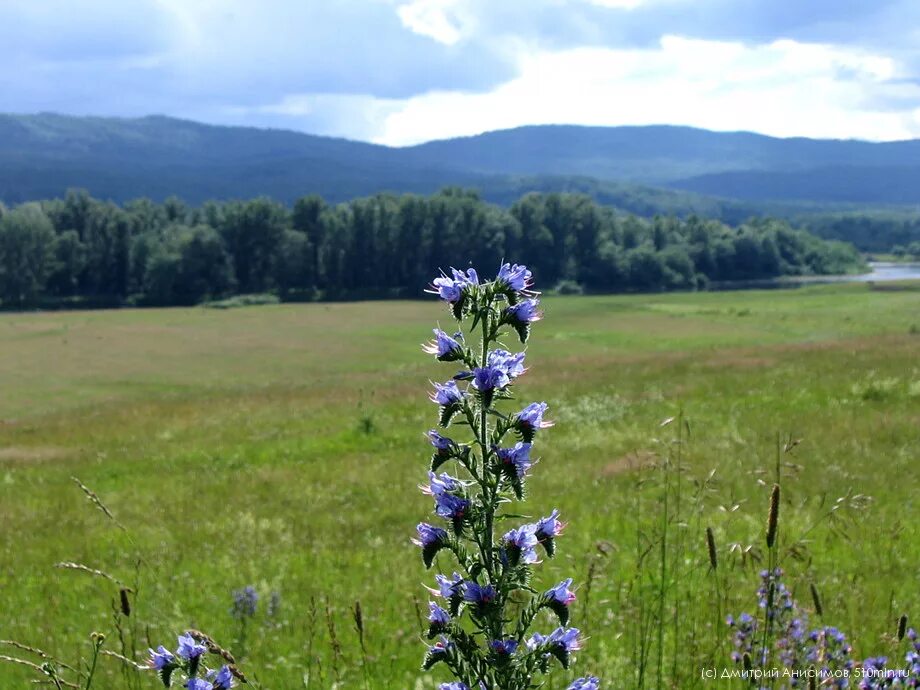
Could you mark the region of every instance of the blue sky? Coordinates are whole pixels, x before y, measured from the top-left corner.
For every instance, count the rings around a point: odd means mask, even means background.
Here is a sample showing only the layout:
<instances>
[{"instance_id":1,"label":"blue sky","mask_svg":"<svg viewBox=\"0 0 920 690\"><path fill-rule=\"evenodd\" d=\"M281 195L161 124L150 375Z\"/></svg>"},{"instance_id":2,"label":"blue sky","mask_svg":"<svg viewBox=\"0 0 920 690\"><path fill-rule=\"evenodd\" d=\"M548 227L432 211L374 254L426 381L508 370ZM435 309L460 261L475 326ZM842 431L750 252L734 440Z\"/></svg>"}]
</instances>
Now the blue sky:
<instances>
[{"instance_id":1,"label":"blue sky","mask_svg":"<svg viewBox=\"0 0 920 690\"><path fill-rule=\"evenodd\" d=\"M529 124L566 123L597 125L669 123L723 130L750 130L775 135L889 140L920 137L920 3L916 0L259 0L0 0L0 111L135 116L158 113L216 123L280 127L397 145Z\"/></svg>"}]
</instances>

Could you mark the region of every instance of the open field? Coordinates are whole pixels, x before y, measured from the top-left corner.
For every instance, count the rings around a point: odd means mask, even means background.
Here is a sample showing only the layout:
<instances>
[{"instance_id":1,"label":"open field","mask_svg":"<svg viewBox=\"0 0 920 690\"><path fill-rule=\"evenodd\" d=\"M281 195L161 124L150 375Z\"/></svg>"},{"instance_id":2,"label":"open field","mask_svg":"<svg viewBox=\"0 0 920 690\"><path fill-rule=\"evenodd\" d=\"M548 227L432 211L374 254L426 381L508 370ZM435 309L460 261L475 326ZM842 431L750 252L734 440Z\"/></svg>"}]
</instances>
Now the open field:
<instances>
[{"instance_id":1,"label":"open field","mask_svg":"<svg viewBox=\"0 0 920 690\"><path fill-rule=\"evenodd\" d=\"M140 558L140 584L133 618L144 622L138 646L172 642L177 631L196 626L239 652L240 625L230 616L231 590L253 583L263 596L258 614L246 629L243 664L269 689L364 687L361 655L350 608L360 600L366 628L370 688L433 688L438 674L416 686L422 650L415 602L427 612L424 584L432 584L409 540L432 506L414 487L423 480L429 447L422 435L436 420L426 384L453 373L418 351L435 322L450 319L435 301L266 306L231 310L183 309L1 315L0 325L0 591L3 597L0 634L74 659L92 629L112 632L113 585L97 577L53 568L57 561L81 562L133 583ZM825 621L848 631L859 657L888 652L893 622L905 610L920 621L920 471L920 286L879 290L863 284L776 291L564 298L549 297L528 349L529 371L516 388L523 401L546 400L557 425L542 437L527 506L533 516L558 506L570 524L555 559L536 568L540 587L572 575L581 586L572 621L591 638L575 668L618 680L609 687L634 687L646 577L635 564L656 516L660 488L647 464L673 451L677 425L659 426L683 409L691 434L682 448L684 518L674 521L680 578L671 594L682 612L671 642L678 651L671 674L683 688L699 684L699 665L726 660L724 613L754 609L758 565L743 565L728 544L760 544L779 436L802 441L785 457L781 538L787 547L804 534L796 558L783 562L798 599L808 605L810 582L823 594ZM69 477L76 476L97 492L128 532L124 533L88 502ZM701 535L712 525L720 555L718 595ZM0 663L0 688L25 687L26 671ZM101 688L127 688L116 661L106 659ZM267 617L264 606L273 590L281 594L275 616ZM575 676L559 673L553 689ZM848 492L830 520L821 519Z\"/></svg>"}]
</instances>

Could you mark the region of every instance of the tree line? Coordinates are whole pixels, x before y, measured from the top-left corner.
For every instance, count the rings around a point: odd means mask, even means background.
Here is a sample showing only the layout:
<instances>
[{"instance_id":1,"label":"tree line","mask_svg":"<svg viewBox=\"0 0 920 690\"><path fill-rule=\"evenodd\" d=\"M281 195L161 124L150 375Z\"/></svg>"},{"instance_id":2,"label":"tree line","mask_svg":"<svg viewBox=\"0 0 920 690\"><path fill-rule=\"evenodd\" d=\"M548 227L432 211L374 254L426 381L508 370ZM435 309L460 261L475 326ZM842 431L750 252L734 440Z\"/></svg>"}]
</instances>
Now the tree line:
<instances>
[{"instance_id":1,"label":"tree line","mask_svg":"<svg viewBox=\"0 0 920 690\"><path fill-rule=\"evenodd\" d=\"M645 219L619 213L580 194L526 194L506 209L486 203L473 191L449 187L431 196L381 194L332 206L316 195L301 197L291 208L267 198L207 203L194 208L173 197L160 204L143 198L120 205L95 199L81 191L70 191L66 197L0 208L0 304L6 307L45 306L190 305L240 294L273 293L286 301L418 295L440 267L495 266L504 258L529 265L542 285L593 291L646 291L705 288L712 282L771 278L783 275L824 274L856 271L863 263L852 245L824 240L776 219L753 219L736 227L698 217Z\"/></svg>"}]
</instances>

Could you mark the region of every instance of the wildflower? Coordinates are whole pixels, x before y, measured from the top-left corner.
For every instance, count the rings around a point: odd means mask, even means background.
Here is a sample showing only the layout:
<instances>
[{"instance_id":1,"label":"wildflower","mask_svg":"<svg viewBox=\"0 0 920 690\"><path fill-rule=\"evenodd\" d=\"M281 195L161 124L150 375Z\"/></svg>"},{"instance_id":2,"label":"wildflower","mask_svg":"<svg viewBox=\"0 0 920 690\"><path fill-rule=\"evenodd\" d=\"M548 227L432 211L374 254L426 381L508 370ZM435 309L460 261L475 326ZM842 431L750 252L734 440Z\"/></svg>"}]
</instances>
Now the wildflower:
<instances>
[{"instance_id":1,"label":"wildflower","mask_svg":"<svg viewBox=\"0 0 920 690\"><path fill-rule=\"evenodd\" d=\"M435 392L430 395L430 399L442 406L447 406L459 404L462 400L463 394L458 388L454 381L450 381L443 384L434 383L435 388Z\"/></svg>"},{"instance_id":2,"label":"wildflower","mask_svg":"<svg viewBox=\"0 0 920 690\"><path fill-rule=\"evenodd\" d=\"M429 602L429 607L430 611L428 619L429 623L428 637L430 639L441 633L446 632L451 620L449 613L444 609L434 602Z\"/></svg>"},{"instance_id":3,"label":"wildflower","mask_svg":"<svg viewBox=\"0 0 920 690\"><path fill-rule=\"evenodd\" d=\"M190 634L187 633L178 637L178 648L176 654L180 657L189 661L197 659L207 651L206 647L198 643Z\"/></svg>"},{"instance_id":4,"label":"wildflower","mask_svg":"<svg viewBox=\"0 0 920 690\"><path fill-rule=\"evenodd\" d=\"M465 583L463 595L464 600L469 603L474 605L477 611L481 614L491 607L497 598L497 592L492 584L480 585L474 581L469 581Z\"/></svg>"},{"instance_id":5,"label":"wildflower","mask_svg":"<svg viewBox=\"0 0 920 690\"><path fill-rule=\"evenodd\" d=\"M600 680L596 677L592 676L577 679L569 686L568 690L599 690L600 686Z\"/></svg>"},{"instance_id":6,"label":"wildflower","mask_svg":"<svg viewBox=\"0 0 920 690\"><path fill-rule=\"evenodd\" d=\"M434 558L440 550L449 544L449 537L446 531L440 528L431 525L427 523L421 523L417 526L418 538L412 540L414 544L422 548L422 557L426 568L430 568Z\"/></svg>"},{"instance_id":7,"label":"wildflower","mask_svg":"<svg viewBox=\"0 0 920 690\"><path fill-rule=\"evenodd\" d=\"M511 530L503 536L502 549L503 556L512 568L522 562L528 564L536 563L538 559L536 548L538 544L533 525L525 525L525 526Z\"/></svg>"},{"instance_id":8,"label":"wildflower","mask_svg":"<svg viewBox=\"0 0 920 690\"><path fill-rule=\"evenodd\" d=\"M524 352L513 354L505 350L494 350L488 354L486 363L488 367L499 369L505 373L508 378L512 380L523 374L526 370L523 364L525 356Z\"/></svg>"},{"instance_id":9,"label":"wildflower","mask_svg":"<svg viewBox=\"0 0 920 690\"><path fill-rule=\"evenodd\" d=\"M447 451L454 447L454 441L449 438L442 436L437 430L432 429L427 432L427 436L432 446L434 446L437 451Z\"/></svg>"},{"instance_id":10,"label":"wildflower","mask_svg":"<svg viewBox=\"0 0 920 690\"><path fill-rule=\"evenodd\" d=\"M175 665L175 656L162 645L160 645L157 650L149 649L150 658L148 663L153 670L159 671L167 667Z\"/></svg>"},{"instance_id":11,"label":"wildflower","mask_svg":"<svg viewBox=\"0 0 920 690\"><path fill-rule=\"evenodd\" d=\"M569 589L573 581L571 578L562 581L552 588L546 591L543 596L544 605L551 609L558 617L561 625L567 625L569 616L569 605L576 600L576 596L574 592Z\"/></svg>"},{"instance_id":12,"label":"wildflower","mask_svg":"<svg viewBox=\"0 0 920 690\"><path fill-rule=\"evenodd\" d=\"M487 394L497 389L502 389L511 383L511 379L505 369L497 366L486 366L473 369L473 381L472 385L483 394ZM491 400L491 396L486 404L487 406Z\"/></svg>"},{"instance_id":13,"label":"wildflower","mask_svg":"<svg viewBox=\"0 0 920 690\"><path fill-rule=\"evenodd\" d=\"M439 686L439 690L470 690L466 684L462 682L451 682L449 683L443 683Z\"/></svg>"},{"instance_id":14,"label":"wildflower","mask_svg":"<svg viewBox=\"0 0 920 690\"><path fill-rule=\"evenodd\" d=\"M259 597L254 587L247 586L242 589L233 591L233 604L231 610L231 614L234 618L241 619L254 616L256 612Z\"/></svg>"},{"instance_id":15,"label":"wildflower","mask_svg":"<svg viewBox=\"0 0 920 690\"><path fill-rule=\"evenodd\" d=\"M185 687L189 690L214 690L214 686L209 682L205 680L196 678L190 678L186 683Z\"/></svg>"},{"instance_id":16,"label":"wildflower","mask_svg":"<svg viewBox=\"0 0 920 690\"><path fill-rule=\"evenodd\" d=\"M463 358L463 347L458 341L440 329L432 329L435 336L434 340L421 346L424 352L435 355L439 361L455 361Z\"/></svg>"},{"instance_id":17,"label":"wildflower","mask_svg":"<svg viewBox=\"0 0 920 690\"><path fill-rule=\"evenodd\" d=\"M516 650L518 646L517 640L511 638L503 640L494 640L490 641L489 646L495 657L497 659L501 661L507 661Z\"/></svg>"},{"instance_id":18,"label":"wildflower","mask_svg":"<svg viewBox=\"0 0 920 690\"><path fill-rule=\"evenodd\" d=\"M539 300L535 298L533 299L527 299L510 306L504 311L502 321L511 325L517 333L521 344L526 343L530 333L530 325L542 318L542 312L538 311Z\"/></svg>"},{"instance_id":19,"label":"wildflower","mask_svg":"<svg viewBox=\"0 0 920 690\"><path fill-rule=\"evenodd\" d=\"M537 430L551 427L555 424L550 421L544 421L543 417L548 406L545 402L539 403L535 402L530 404L514 416L512 420L513 427L521 437L523 441L531 442L536 434Z\"/></svg>"},{"instance_id":20,"label":"wildflower","mask_svg":"<svg viewBox=\"0 0 920 690\"><path fill-rule=\"evenodd\" d=\"M446 576L438 574L435 578L438 586L437 589L427 588L433 595L446 599L449 603L449 608L451 616L456 616L463 601L464 583L463 579L458 573L454 572L452 578L447 578Z\"/></svg>"},{"instance_id":21,"label":"wildflower","mask_svg":"<svg viewBox=\"0 0 920 690\"><path fill-rule=\"evenodd\" d=\"M558 520L559 511L554 508L548 517L541 518L536 524L535 534L539 542L544 548L549 557L553 557L555 552L555 537L559 536L565 527L565 524Z\"/></svg>"},{"instance_id":22,"label":"wildflower","mask_svg":"<svg viewBox=\"0 0 920 690\"><path fill-rule=\"evenodd\" d=\"M435 513L442 518L453 520L456 526L465 519L469 510L471 504L468 499L462 498L449 493L440 493L434 495L435 499Z\"/></svg>"},{"instance_id":23,"label":"wildflower","mask_svg":"<svg viewBox=\"0 0 920 690\"><path fill-rule=\"evenodd\" d=\"M572 653L581 649L580 631L576 628L567 628L559 627L548 636L544 636L538 633L534 634L527 643L531 649L543 650L557 658L564 668L568 668Z\"/></svg>"},{"instance_id":24,"label":"wildflower","mask_svg":"<svg viewBox=\"0 0 920 690\"><path fill-rule=\"evenodd\" d=\"M496 284L501 288L509 289L515 292L521 292L525 291L531 286L532 278L532 272L523 265L505 263L501 266L496 279Z\"/></svg>"},{"instance_id":25,"label":"wildflower","mask_svg":"<svg viewBox=\"0 0 920 690\"><path fill-rule=\"evenodd\" d=\"M233 677L232 673L226 664L216 671L212 670L207 675L208 680L212 682L215 690L230 690L233 686Z\"/></svg>"},{"instance_id":26,"label":"wildflower","mask_svg":"<svg viewBox=\"0 0 920 690\"><path fill-rule=\"evenodd\" d=\"M442 636L440 640L433 645L429 647L422 665L423 670L429 670L437 663L446 659L453 650L455 645L447 638Z\"/></svg>"},{"instance_id":27,"label":"wildflower","mask_svg":"<svg viewBox=\"0 0 920 690\"><path fill-rule=\"evenodd\" d=\"M420 489L427 495L431 495L435 496L456 491L462 488L462 483L457 479L445 473L438 476L433 471L429 471L429 485L420 485Z\"/></svg>"},{"instance_id":28,"label":"wildflower","mask_svg":"<svg viewBox=\"0 0 920 690\"><path fill-rule=\"evenodd\" d=\"M726 621L727 625L735 630L733 637L733 644L735 648L731 654L731 658L737 663L741 663L744 655L752 653L753 649L754 639L758 629L757 622L748 613L742 613L737 620L731 616L727 616ZM765 664L766 658L760 660Z\"/></svg>"},{"instance_id":29,"label":"wildflower","mask_svg":"<svg viewBox=\"0 0 920 690\"><path fill-rule=\"evenodd\" d=\"M519 442L512 448L496 448L495 451L501 464L502 468L518 478L523 478L528 470L533 464L530 460L529 455L532 444Z\"/></svg>"}]
</instances>

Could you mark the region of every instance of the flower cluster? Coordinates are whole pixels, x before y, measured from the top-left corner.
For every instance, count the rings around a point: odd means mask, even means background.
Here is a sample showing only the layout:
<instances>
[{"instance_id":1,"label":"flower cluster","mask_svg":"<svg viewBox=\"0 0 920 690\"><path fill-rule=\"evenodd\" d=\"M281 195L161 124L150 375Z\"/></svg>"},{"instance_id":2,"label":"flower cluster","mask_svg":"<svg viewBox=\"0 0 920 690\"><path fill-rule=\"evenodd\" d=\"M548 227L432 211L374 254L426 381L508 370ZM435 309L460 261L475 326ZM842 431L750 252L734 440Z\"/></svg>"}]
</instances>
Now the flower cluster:
<instances>
[{"instance_id":1,"label":"flower cluster","mask_svg":"<svg viewBox=\"0 0 920 690\"><path fill-rule=\"evenodd\" d=\"M437 600L429 602L428 638L436 641L427 649L422 668L427 669L444 663L458 680L441 684L440 690L522 690L536 686L535 676L548 673L554 660L567 669L583 641L578 629L568 626L570 607L577 597L568 578L543 591L532 587L532 570L542 557L554 557L557 539L565 527L556 509L541 519L498 529L498 522L515 516L500 514L503 507L524 499L526 483L536 462L531 455L539 432L551 427L545 402L532 402L510 413L499 410L499 403L512 400L514 382L526 373L525 351L513 352L501 340L509 332L525 345L533 323L541 320L539 293L532 291L532 273L523 265L503 264L492 281L482 281L475 269L455 270L436 277L428 290L446 302L459 327L452 335L438 328L422 350L442 362L457 362L458 370L444 383L434 383L430 398L438 407L440 427L466 427L471 441L461 441L432 428L426 436L433 449L427 482L419 488L433 499L434 521L419 523L414 543L421 549L424 567L431 568L441 552L450 552L459 572L435 575L436 587L429 590ZM548 635L530 630L545 609L558 624ZM584 677L573 682L569 690L598 690L598 678ZM468 346L468 335L479 328L479 347ZM511 617L511 599L519 613ZM467 338L462 330L468 321ZM447 464L450 472L439 472Z\"/></svg>"},{"instance_id":2,"label":"flower cluster","mask_svg":"<svg viewBox=\"0 0 920 690\"><path fill-rule=\"evenodd\" d=\"M256 613L259 596L254 587L250 585L243 588L232 592L233 602L231 609L231 614L234 618L241 619L254 617Z\"/></svg>"},{"instance_id":3,"label":"flower cluster","mask_svg":"<svg viewBox=\"0 0 920 690\"><path fill-rule=\"evenodd\" d=\"M231 666L223 665L217 669L202 668L202 659L209 652L208 648L191 633L178 636L178 647L173 653L161 645L155 650L150 648L148 664L155 671L165 687L171 687L177 671L185 675L186 679L182 686L192 690L228 690L234 687L235 672Z\"/></svg>"}]
</instances>

